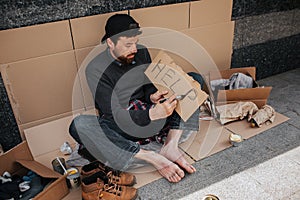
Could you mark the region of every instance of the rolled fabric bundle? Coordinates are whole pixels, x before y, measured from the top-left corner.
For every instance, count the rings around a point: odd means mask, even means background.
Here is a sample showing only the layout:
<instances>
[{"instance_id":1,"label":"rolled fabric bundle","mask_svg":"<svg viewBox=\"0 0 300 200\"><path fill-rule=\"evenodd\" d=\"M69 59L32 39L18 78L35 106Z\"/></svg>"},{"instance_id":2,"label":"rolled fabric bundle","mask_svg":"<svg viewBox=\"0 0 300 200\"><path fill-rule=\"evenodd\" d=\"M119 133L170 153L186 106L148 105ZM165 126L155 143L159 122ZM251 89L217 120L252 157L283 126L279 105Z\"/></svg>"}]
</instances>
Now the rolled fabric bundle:
<instances>
[{"instance_id":1,"label":"rolled fabric bundle","mask_svg":"<svg viewBox=\"0 0 300 200\"><path fill-rule=\"evenodd\" d=\"M244 119L244 117L248 116L248 122L252 117L252 115L258 111L258 107L252 102L236 102L238 103L227 104L219 106L216 106L216 108L219 114L219 119L221 123L222 124L224 124L233 121Z\"/></svg>"},{"instance_id":2,"label":"rolled fabric bundle","mask_svg":"<svg viewBox=\"0 0 300 200\"><path fill-rule=\"evenodd\" d=\"M268 105L265 105L260 109L251 117L250 121L255 124L255 125L251 125L254 127L256 125L259 127L261 127L265 122L267 125L274 122L275 118L275 112L274 108Z\"/></svg>"}]
</instances>

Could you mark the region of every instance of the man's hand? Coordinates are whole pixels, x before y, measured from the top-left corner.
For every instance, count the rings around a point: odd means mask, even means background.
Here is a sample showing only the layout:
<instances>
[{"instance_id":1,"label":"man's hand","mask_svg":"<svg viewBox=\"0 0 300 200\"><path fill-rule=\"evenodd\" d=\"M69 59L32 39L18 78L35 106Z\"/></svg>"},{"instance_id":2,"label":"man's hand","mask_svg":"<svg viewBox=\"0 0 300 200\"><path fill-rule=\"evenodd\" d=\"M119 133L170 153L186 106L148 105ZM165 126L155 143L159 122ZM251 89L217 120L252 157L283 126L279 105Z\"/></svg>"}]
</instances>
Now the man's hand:
<instances>
[{"instance_id":1,"label":"man's hand","mask_svg":"<svg viewBox=\"0 0 300 200\"><path fill-rule=\"evenodd\" d=\"M156 93L150 95L150 99L152 102L153 103L159 103L160 100L164 98L164 95L168 94L168 91L159 91L155 92Z\"/></svg>"},{"instance_id":2,"label":"man's hand","mask_svg":"<svg viewBox=\"0 0 300 200\"><path fill-rule=\"evenodd\" d=\"M162 119L167 117L171 115L176 107L177 105L176 95L172 95L172 96L167 99L167 100L162 103L157 103L154 107L149 110L149 116L151 120L153 120Z\"/></svg>"}]
</instances>

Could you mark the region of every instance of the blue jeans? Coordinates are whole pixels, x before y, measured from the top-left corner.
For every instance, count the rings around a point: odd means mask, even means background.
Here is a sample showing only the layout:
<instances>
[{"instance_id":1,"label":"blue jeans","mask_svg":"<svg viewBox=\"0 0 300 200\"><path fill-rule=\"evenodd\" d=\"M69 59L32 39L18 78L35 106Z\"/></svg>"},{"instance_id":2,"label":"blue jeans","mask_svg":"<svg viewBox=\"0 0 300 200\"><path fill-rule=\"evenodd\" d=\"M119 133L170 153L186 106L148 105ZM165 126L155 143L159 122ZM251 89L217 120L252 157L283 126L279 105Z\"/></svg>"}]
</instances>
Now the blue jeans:
<instances>
[{"instance_id":1,"label":"blue jeans","mask_svg":"<svg viewBox=\"0 0 300 200\"><path fill-rule=\"evenodd\" d=\"M71 135L79 144L83 144L86 148L96 159L109 166L115 169L120 170L125 170L131 163L134 159L134 156L140 151L141 145L135 141L129 139L122 136L123 135L120 129L113 123L109 121L98 116L92 115L80 115L75 117L70 126L69 131ZM197 109L191 117L185 122L181 119L179 115L175 112L169 117L168 117L166 122L170 129L191 130L196 132L199 128L199 109ZM153 133L154 135L158 133Z\"/></svg>"}]
</instances>

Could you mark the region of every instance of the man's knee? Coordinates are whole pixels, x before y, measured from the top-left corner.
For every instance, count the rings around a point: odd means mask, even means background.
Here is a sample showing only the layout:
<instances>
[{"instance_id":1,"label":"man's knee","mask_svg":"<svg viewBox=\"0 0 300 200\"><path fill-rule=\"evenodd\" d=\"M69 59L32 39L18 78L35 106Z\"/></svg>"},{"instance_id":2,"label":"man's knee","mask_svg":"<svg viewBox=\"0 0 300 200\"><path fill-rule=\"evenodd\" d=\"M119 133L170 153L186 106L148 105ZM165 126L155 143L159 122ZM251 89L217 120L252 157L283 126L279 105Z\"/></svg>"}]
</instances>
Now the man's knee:
<instances>
[{"instance_id":1,"label":"man's knee","mask_svg":"<svg viewBox=\"0 0 300 200\"><path fill-rule=\"evenodd\" d=\"M187 74L190 76L196 81L200 84L201 88L202 90L204 85L204 80L202 76L198 73L194 72L188 72Z\"/></svg>"},{"instance_id":2,"label":"man's knee","mask_svg":"<svg viewBox=\"0 0 300 200\"><path fill-rule=\"evenodd\" d=\"M76 117L72 120L72 121L69 127L69 132L71 136L72 136L74 140L80 144L82 144L81 140L78 133L78 129L80 129L80 127L79 127L81 123L80 120L81 122L81 117L79 117L82 115L80 115Z\"/></svg>"}]
</instances>

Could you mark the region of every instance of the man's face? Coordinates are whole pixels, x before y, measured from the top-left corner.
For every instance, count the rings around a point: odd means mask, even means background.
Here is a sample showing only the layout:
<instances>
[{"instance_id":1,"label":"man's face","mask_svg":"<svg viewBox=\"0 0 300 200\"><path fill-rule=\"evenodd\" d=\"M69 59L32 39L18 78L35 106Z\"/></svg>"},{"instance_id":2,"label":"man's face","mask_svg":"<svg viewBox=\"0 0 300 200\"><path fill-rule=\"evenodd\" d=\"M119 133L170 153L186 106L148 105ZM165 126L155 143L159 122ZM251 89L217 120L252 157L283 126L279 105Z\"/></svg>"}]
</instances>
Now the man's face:
<instances>
[{"instance_id":1,"label":"man's face","mask_svg":"<svg viewBox=\"0 0 300 200\"><path fill-rule=\"evenodd\" d=\"M137 52L137 47L136 47L138 40L138 36L133 36L135 37L119 37L116 44L109 45L111 53L116 59L122 63L127 64L131 64L134 59L135 55Z\"/></svg>"}]
</instances>

